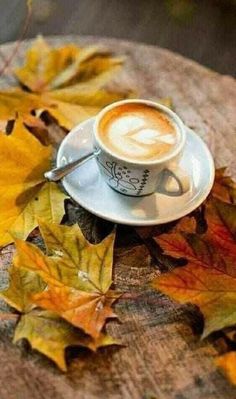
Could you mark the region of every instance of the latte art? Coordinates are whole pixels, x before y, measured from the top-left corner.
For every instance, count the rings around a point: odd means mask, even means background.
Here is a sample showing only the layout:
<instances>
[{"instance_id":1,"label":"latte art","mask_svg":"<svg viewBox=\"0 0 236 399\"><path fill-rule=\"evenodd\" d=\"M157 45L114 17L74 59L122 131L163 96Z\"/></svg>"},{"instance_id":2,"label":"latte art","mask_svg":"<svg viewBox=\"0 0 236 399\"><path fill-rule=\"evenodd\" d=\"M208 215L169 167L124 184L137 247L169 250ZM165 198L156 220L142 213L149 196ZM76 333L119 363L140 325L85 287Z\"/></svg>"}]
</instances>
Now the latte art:
<instances>
[{"instance_id":1,"label":"latte art","mask_svg":"<svg viewBox=\"0 0 236 399\"><path fill-rule=\"evenodd\" d=\"M121 156L133 161L142 161L155 160L165 155L175 147L177 140L177 128L167 115L153 107L144 104L132 103L128 103L116 107L107 112L103 117L99 124L99 135L105 146L118 156Z\"/></svg>"}]
</instances>

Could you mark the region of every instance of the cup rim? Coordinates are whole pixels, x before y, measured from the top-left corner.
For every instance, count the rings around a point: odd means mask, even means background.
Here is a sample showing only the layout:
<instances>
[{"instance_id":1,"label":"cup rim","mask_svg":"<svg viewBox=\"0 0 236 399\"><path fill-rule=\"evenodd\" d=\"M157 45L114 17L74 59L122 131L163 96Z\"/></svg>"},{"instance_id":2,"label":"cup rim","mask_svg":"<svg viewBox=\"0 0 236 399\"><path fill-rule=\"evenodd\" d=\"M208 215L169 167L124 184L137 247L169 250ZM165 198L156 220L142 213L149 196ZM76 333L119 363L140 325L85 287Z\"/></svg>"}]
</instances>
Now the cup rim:
<instances>
[{"instance_id":1,"label":"cup rim","mask_svg":"<svg viewBox=\"0 0 236 399\"><path fill-rule=\"evenodd\" d=\"M108 105L99 112L95 118L95 121L93 129L94 136L101 149L106 153L111 156L121 161L128 163L128 164L144 166L145 165L158 165L170 160L179 154L183 148L186 140L186 132L184 124L178 115L167 107L162 104L150 100L140 99L128 99L114 102ZM104 114L114 108L123 104L127 104L128 103L137 103L149 105L157 109L161 109L165 113L171 118L172 118L177 125L178 128L177 131L180 137L180 141L176 147L166 155L156 160L144 161L139 161L129 160L128 158L120 156L115 153L104 145L99 136L98 131L98 126Z\"/></svg>"}]
</instances>

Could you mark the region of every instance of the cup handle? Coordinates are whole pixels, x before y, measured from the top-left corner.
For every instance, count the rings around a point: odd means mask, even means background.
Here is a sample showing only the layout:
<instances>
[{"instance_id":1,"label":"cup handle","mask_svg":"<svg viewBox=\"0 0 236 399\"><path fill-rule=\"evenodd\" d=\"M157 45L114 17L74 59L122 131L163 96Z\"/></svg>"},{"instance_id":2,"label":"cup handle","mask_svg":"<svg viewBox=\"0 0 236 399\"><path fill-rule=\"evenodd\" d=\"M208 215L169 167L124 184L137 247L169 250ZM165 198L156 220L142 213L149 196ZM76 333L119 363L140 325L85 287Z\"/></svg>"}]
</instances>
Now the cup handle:
<instances>
[{"instance_id":1,"label":"cup handle","mask_svg":"<svg viewBox=\"0 0 236 399\"><path fill-rule=\"evenodd\" d=\"M172 167L166 168L162 171L162 175L158 185L157 191L163 194L165 194L171 196L179 196L189 191L190 187L190 179L186 172L180 167L178 166L174 166ZM173 178L177 183L178 185L178 189L170 190L166 188L169 178Z\"/></svg>"}]
</instances>

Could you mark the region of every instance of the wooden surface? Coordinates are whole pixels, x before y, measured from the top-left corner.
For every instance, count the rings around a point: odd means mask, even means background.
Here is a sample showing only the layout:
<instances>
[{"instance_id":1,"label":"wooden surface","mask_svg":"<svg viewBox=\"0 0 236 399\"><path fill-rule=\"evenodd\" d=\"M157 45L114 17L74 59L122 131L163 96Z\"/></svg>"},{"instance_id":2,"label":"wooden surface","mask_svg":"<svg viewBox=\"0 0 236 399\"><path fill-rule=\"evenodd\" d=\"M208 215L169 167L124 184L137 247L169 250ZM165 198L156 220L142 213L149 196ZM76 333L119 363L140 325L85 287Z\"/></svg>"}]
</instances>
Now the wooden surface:
<instances>
[{"instance_id":1,"label":"wooden surface","mask_svg":"<svg viewBox=\"0 0 236 399\"><path fill-rule=\"evenodd\" d=\"M114 273L116 288L130 293L116 304L116 310L120 318L120 322L109 322L108 331L122 340L126 346L121 348L108 348L101 350L95 355L84 349L78 354L69 353L70 362L69 371L66 375L58 371L51 362L39 354L30 350L24 343L14 346L11 342L14 327L10 322L0 322L0 399L171 399L236 399L236 391L214 366L213 357L218 354L220 340L212 337L203 341L199 339L202 319L191 306L182 306L172 302L166 297L150 289L147 284L162 268L156 257L156 249L151 239L141 238L133 228L119 226L115 250ZM153 99L164 96L171 96L177 113L182 117L185 123L194 129L210 146L218 166L227 164L236 178L235 153L236 149L235 120L235 106L236 84L233 78L219 75L208 70L193 62L165 50L149 46L112 40L101 40L94 38L69 37L51 40L56 44L72 40L78 43L100 43L127 56L126 68L117 79L123 85L128 85L138 89L141 97ZM73 222L78 221L89 239L95 241L101 239L111 228L111 224L97 219L80 208L67 203L67 221ZM2 250L2 283L6 276L4 271L9 261L9 248ZM2 50L8 55L11 46L3 46ZM143 229L140 234L145 237Z\"/></svg>"}]
</instances>

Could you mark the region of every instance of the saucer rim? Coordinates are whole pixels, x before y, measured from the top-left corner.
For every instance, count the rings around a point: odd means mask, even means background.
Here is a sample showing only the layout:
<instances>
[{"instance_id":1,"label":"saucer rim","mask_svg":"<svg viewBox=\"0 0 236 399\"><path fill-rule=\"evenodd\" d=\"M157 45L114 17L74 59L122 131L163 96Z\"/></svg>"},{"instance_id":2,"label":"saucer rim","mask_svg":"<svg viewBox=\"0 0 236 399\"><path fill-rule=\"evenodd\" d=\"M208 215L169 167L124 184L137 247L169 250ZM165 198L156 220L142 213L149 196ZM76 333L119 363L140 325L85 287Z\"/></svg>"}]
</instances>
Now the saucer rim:
<instances>
[{"instance_id":1,"label":"saucer rim","mask_svg":"<svg viewBox=\"0 0 236 399\"><path fill-rule=\"evenodd\" d=\"M189 214L194 210L200 206L205 200L210 192L214 182L215 174L215 167L213 158L211 153L208 147L202 139L191 129L184 125L186 129L199 143L204 149L209 167L210 176L208 184L204 189L205 192L200 197L198 201L193 201L192 205L177 214L173 214L168 217L163 218L159 218L148 220L144 218L136 221L128 219L116 218L110 217L106 215L87 206L86 205L83 200L79 202L75 197L70 191L70 183L66 181L66 177L62 179L62 184L65 190L72 199L86 210L96 216L103 219L117 224L121 224L133 226L150 226L163 224L171 222L179 219ZM63 149L70 137L77 133L83 126L91 123L96 119L92 117L75 126L65 137L62 141L58 150L56 158L56 163L57 167L62 166L60 161L62 158ZM154 193L149 196L151 197L156 194ZM118 196L122 194L117 193ZM138 197L134 197L135 200Z\"/></svg>"}]
</instances>

